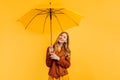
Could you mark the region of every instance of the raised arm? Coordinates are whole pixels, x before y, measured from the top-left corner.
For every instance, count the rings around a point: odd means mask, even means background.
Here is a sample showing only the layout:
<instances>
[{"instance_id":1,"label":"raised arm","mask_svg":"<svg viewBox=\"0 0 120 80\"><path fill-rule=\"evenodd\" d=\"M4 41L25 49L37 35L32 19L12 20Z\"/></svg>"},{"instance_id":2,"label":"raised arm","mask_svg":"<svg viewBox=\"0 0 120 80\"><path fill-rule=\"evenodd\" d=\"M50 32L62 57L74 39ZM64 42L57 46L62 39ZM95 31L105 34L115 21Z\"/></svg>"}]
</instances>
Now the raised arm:
<instances>
[{"instance_id":1,"label":"raised arm","mask_svg":"<svg viewBox=\"0 0 120 80\"><path fill-rule=\"evenodd\" d=\"M53 62L54 61L50 58L49 47L47 48L46 57L46 64L48 67L52 67L51 66Z\"/></svg>"}]
</instances>

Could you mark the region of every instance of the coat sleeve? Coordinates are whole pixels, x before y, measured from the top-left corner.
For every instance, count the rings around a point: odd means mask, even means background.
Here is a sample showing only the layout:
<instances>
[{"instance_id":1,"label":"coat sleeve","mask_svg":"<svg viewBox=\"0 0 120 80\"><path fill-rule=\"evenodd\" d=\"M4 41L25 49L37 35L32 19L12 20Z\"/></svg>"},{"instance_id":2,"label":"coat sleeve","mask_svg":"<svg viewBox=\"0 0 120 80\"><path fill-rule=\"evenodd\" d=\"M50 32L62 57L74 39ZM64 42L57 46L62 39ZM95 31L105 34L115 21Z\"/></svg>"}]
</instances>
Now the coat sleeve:
<instances>
[{"instance_id":1,"label":"coat sleeve","mask_svg":"<svg viewBox=\"0 0 120 80\"><path fill-rule=\"evenodd\" d=\"M46 64L48 67L52 67L51 66L53 62L53 61L50 57L49 51L49 47L47 48L46 57Z\"/></svg>"},{"instance_id":2,"label":"coat sleeve","mask_svg":"<svg viewBox=\"0 0 120 80\"><path fill-rule=\"evenodd\" d=\"M58 61L57 60L57 65L58 63L61 67L68 68L69 68L71 64L70 61L70 56L65 56L67 57L63 56L59 58L61 59Z\"/></svg>"}]
</instances>

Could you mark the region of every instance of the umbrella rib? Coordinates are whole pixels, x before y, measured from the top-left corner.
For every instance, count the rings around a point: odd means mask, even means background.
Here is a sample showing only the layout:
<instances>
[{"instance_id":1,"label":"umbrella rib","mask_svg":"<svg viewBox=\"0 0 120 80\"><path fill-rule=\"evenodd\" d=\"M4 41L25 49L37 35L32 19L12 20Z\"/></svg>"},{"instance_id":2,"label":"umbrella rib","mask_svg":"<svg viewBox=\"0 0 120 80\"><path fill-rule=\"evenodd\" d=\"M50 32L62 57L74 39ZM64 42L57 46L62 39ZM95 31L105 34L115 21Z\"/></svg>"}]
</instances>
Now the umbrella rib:
<instances>
[{"instance_id":1,"label":"umbrella rib","mask_svg":"<svg viewBox=\"0 0 120 80\"><path fill-rule=\"evenodd\" d=\"M26 29L27 29L29 25L33 20L33 19L39 15L43 15L41 14L39 14L39 13L35 15L28 23L25 28ZM44 12L44 14L45 14L45 13Z\"/></svg>"},{"instance_id":2,"label":"umbrella rib","mask_svg":"<svg viewBox=\"0 0 120 80\"><path fill-rule=\"evenodd\" d=\"M77 22L68 15L64 13L64 15L68 17L70 19L77 25L79 25Z\"/></svg>"},{"instance_id":3,"label":"umbrella rib","mask_svg":"<svg viewBox=\"0 0 120 80\"><path fill-rule=\"evenodd\" d=\"M44 32L46 20L48 18L49 14L47 14L47 16L45 18L43 29L43 33Z\"/></svg>"},{"instance_id":4,"label":"umbrella rib","mask_svg":"<svg viewBox=\"0 0 120 80\"><path fill-rule=\"evenodd\" d=\"M69 16L66 14L60 11L60 13L55 13L58 14L63 14L73 21L76 25L80 25L78 23Z\"/></svg>"},{"instance_id":5,"label":"umbrella rib","mask_svg":"<svg viewBox=\"0 0 120 80\"><path fill-rule=\"evenodd\" d=\"M55 10L54 11L54 12L59 11L65 9L63 8Z\"/></svg>"},{"instance_id":6,"label":"umbrella rib","mask_svg":"<svg viewBox=\"0 0 120 80\"><path fill-rule=\"evenodd\" d=\"M48 12L48 9L44 10L38 9L32 9L35 10L43 12Z\"/></svg>"},{"instance_id":7,"label":"umbrella rib","mask_svg":"<svg viewBox=\"0 0 120 80\"><path fill-rule=\"evenodd\" d=\"M41 12L37 12L35 13L34 10L33 11L32 10L27 13L27 14L22 17L24 21L25 25L31 20L32 17L34 17L34 15L36 15ZM24 17L26 17L25 19ZM32 12L31 11L32 11ZM31 13L31 14L30 14Z\"/></svg>"},{"instance_id":8,"label":"umbrella rib","mask_svg":"<svg viewBox=\"0 0 120 80\"><path fill-rule=\"evenodd\" d=\"M57 16L54 14L54 16L55 16L60 27L63 32L63 30L62 26Z\"/></svg>"},{"instance_id":9,"label":"umbrella rib","mask_svg":"<svg viewBox=\"0 0 120 80\"><path fill-rule=\"evenodd\" d=\"M56 14L65 14L62 12L56 12L58 13L54 12Z\"/></svg>"}]
</instances>

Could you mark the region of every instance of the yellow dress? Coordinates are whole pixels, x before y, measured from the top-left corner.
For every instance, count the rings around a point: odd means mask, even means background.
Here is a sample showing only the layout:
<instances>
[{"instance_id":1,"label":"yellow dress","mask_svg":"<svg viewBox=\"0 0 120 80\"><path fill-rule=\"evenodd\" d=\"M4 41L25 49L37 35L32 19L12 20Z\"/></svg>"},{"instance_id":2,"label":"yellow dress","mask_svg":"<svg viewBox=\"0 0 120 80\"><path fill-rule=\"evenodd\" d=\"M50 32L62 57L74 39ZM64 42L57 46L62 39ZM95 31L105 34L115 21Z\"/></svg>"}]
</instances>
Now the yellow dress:
<instances>
[{"instance_id":1,"label":"yellow dress","mask_svg":"<svg viewBox=\"0 0 120 80\"><path fill-rule=\"evenodd\" d=\"M57 79L55 78L51 78L53 77L49 76L48 80L69 80L69 78L68 73L67 75L61 76L59 76L61 77ZM62 49L59 48L56 50L60 51Z\"/></svg>"}]
</instances>

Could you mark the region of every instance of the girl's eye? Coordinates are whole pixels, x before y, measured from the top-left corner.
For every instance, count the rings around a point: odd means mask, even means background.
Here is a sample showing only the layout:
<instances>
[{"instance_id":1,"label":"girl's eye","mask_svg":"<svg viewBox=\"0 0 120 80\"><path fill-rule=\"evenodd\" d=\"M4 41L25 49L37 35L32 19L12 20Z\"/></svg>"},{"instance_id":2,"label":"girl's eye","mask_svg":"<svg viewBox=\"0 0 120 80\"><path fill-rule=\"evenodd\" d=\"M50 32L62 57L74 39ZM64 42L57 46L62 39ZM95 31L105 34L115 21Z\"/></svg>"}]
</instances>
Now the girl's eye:
<instances>
[{"instance_id":1,"label":"girl's eye","mask_svg":"<svg viewBox=\"0 0 120 80\"><path fill-rule=\"evenodd\" d=\"M66 36L64 36L64 39L66 39Z\"/></svg>"}]
</instances>

